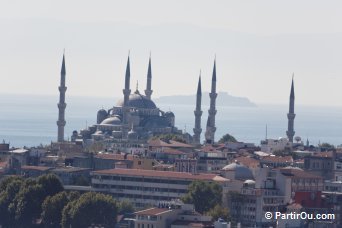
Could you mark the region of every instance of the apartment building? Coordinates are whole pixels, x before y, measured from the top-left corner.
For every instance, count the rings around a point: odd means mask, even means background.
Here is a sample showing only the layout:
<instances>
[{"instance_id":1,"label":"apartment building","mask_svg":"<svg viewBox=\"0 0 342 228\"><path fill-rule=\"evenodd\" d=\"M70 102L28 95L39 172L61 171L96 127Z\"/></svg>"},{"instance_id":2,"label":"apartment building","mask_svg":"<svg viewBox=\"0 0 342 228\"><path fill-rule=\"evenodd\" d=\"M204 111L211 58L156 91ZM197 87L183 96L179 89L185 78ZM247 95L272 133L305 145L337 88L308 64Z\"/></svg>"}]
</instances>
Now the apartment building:
<instances>
[{"instance_id":1,"label":"apartment building","mask_svg":"<svg viewBox=\"0 0 342 228\"><path fill-rule=\"evenodd\" d=\"M131 169L112 169L110 170L101 170L92 172L91 184L94 191L103 192L113 195L116 198L120 200L127 200L132 202L135 207L145 207L148 205L157 205L159 201L170 201L174 199L178 199L185 195L188 191L188 187L192 181L201 180L199 181L215 182L221 185L225 194L229 189L229 180L215 174L196 174L181 172L160 171Z\"/></svg>"}]
</instances>

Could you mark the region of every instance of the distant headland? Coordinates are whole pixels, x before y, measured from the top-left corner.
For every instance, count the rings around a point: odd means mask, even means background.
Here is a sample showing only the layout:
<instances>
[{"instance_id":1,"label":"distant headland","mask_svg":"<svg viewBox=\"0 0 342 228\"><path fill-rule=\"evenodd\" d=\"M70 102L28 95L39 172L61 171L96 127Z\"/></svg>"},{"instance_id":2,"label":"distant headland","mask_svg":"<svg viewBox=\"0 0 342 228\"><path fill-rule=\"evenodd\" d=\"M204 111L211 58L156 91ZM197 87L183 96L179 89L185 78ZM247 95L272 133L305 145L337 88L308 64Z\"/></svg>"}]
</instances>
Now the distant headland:
<instances>
[{"instance_id":1,"label":"distant headland","mask_svg":"<svg viewBox=\"0 0 342 228\"><path fill-rule=\"evenodd\" d=\"M217 98L217 105L220 106L225 106L246 107L256 107L257 105L249 100L248 98L244 97L236 97L231 95L226 92L219 92ZM193 95L180 95L162 96L154 100L158 103L179 104L189 105L193 105L194 102L196 98L195 94ZM206 106L208 106L210 101L208 92L203 92L202 99L202 104Z\"/></svg>"}]
</instances>

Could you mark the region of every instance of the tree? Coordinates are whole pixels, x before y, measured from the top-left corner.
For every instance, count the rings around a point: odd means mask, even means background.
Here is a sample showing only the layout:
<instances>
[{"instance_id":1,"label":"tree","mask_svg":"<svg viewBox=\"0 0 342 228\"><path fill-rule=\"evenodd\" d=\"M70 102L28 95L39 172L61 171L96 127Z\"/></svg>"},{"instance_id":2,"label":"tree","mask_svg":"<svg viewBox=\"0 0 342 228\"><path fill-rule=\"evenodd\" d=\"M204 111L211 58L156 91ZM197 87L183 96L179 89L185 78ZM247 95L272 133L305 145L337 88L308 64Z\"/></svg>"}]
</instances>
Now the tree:
<instances>
[{"instance_id":1,"label":"tree","mask_svg":"<svg viewBox=\"0 0 342 228\"><path fill-rule=\"evenodd\" d=\"M17 181L22 181L23 179L21 177L17 176L11 176L7 177L1 180L0 185L0 192L5 191L8 185L13 182L19 180Z\"/></svg>"},{"instance_id":2,"label":"tree","mask_svg":"<svg viewBox=\"0 0 342 228\"><path fill-rule=\"evenodd\" d=\"M325 142L324 142L320 144L319 143L319 147L320 147L325 150L327 151L331 150L335 150L335 146L329 143Z\"/></svg>"},{"instance_id":3,"label":"tree","mask_svg":"<svg viewBox=\"0 0 342 228\"><path fill-rule=\"evenodd\" d=\"M118 202L118 214L123 214L132 213L134 212L134 208L132 204L133 203L128 202L130 201L123 200L123 201Z\"/></svg>"},{"instance_id":4,"label":"tree","mask_svg":"<svg viewBox=\"0 0 342 228\"><path fill-rule=\"evenodd\" d=\"M41 210L41 205L45 197L44 194L44 190L42 185L37 184L31 184L26 187L22 187L14 199L13 204L10 205L10 209L15 212L16 227L27 227L31 225L34 220L40 218Z\"/></svg>"},{"instance_id":5,"label":"tree","mask_svg":"<svg viewBox=\"0 0 342 228\"><path fill-rule=\"evenodd\" d=\"M230 216L229 213L228 208L222 207L221 205L217 204L214 208L210 209L207 213L208 215L212 216L213 220L215 221L219 219L220 218L225 219L223 220L228 221L230 220Z\"/></svg>"},{"instance_id":6,"label":"tree","mask_svg":"<svg viewBox=\"0 0 342 228\"><path fill-rule=\"evenodd\" d=\"M62 218L62 212L64 207L70 202L79 198L80 194L77 192L70 192L68 193L64 191L52 196L48 196L44 201L42 205L42 220L46 227L60 227L61 222Z\"/></svg>"},{"instance_id":7,"label":"tree","mask_svg":"<svg viewBox=\"0 0 342 228\"><path fill-rule=\"evenodd\" d=\"M14 219L15 214L14 211L10 210L10 206L16 196L16 195L20 190L23 183L23 180L20 178L6 178L5 182L1 182L1 189L3 189L0 193L0 224L4 227L13 227L15 218ZM6 185L4 184L6 181Z\"/></svg>"},{"instance_id":8,"label":"tree","mask_svg":"<svg viewBox=\"0 0 342 228\"><path fill-rule=\"evenodd\" d=\"M224 143L233 142L237 142L237 140L231 135L227 133L228 134L226 134L223 136L222 137L218 142L219 143Z\"/></svg>"},{"instance_id":9,"label":"tree","mask_svg":"<svg viewBox=\"0 0 342 228\"><path fill-rule=\"evenodd\" d=\"M89 192L84 194L77 200L69 202L64 208L62 214L62 227L68 227L79 228L88 227L92 225L100 225L106 227L114 227L116 223L117 210L118 210L116 202L111 196L93 192Z\"/></svg>"},{"instance_id":10,"label":"tree","mask_svg":"<svg viewBox=\"0 0 342 228\"><path fill-rule=\"evenodd\" d=\"M33 221L41 217L41 207L46 196L52 196L64 189L59 179L54 175L50 174L42 176L37 179L24 179L12 176L4 179L0 184L0 224L4 227L30 227Z\"/></svg>"},{"instance_id":11,"label":"tree","mask_svg":"<svg viewBox=\"0 0 342 228\"><path fill-rule=\"evenodd\" d=\"M163 141L168 142L171 140L183 143L186 143L186 141L181 135L173 134L162 134L155 136L151 139L159 139Z\"/></svg>"},{"instance_id":12,"label":"tree","mask_svg":"<svg viewBox=\"0 0 342 228\"><path fill-rule=\"evenodd\" d=\"M218 204L220 205L222 201L222 187L218 184L214 182L212 183L207 182L203 181L194 181L189 185L188 192L182 199L184 203L190 203L194 204L196 211L200 212L201 213L207 212L212 208L213 208Z\"/></svg>"},{"instance_id":13,"label":"tree","mask_svg":"<svg viewBox=\"0 0 342 228\"><path fill-rule=\"evenodd\" d=\"M54 195L64 190L64 188L59 178L54 174L47 174L39 177L37 181L38 183L38 184L42 185L42 187L44 190L45 197Z\"/></svg>"}]
</instances>

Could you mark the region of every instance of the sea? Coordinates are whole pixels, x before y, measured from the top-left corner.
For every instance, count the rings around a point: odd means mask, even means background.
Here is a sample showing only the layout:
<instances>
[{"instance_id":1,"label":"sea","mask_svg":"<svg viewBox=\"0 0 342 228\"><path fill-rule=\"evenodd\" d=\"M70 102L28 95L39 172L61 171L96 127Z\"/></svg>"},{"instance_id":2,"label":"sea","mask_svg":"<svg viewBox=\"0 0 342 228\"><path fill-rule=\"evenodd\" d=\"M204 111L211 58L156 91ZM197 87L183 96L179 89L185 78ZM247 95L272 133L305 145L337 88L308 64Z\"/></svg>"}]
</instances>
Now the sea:
<instances>
[{"instance_id":1,"label":"sea","mask_svg":"<svg viewBox=\"0 0 342 228\"><path fill-rule=\"evenodd\" d=\"M0 141L9 142L11 147L29 147L49 144L57 139L57 127L56 122L58 117L57 96L29 95L18 95L0 94ZM259 104L255 107L239 107L217 106L216 122L217 130L215 136L217 140L226 133L233 135L238 141L250 142L260 146L260 141L265 139L266 137L275 139L286 136L288 105ZM342 107L330 107L308 106L296 105L295 110L296 114L295 123L296 136L300 136L303 141L309 140L310 145L316 145L320 143L326 142L337 146L342 144ZM96 119L97 111L102 108L108 109L114 106L117 102L117 98L85 97L67 96L65 136L66 140L71 136L73 129L78 131L96 123ZM167 104L159 103L156 105L162 110L167 111L172 110L176 117L176 126L183 131L193 134L194 121L194 105ZM202 119L202 137L204 137L205 127L208 114L208 107L204 105Z\"/></svg>"}]
</instances>

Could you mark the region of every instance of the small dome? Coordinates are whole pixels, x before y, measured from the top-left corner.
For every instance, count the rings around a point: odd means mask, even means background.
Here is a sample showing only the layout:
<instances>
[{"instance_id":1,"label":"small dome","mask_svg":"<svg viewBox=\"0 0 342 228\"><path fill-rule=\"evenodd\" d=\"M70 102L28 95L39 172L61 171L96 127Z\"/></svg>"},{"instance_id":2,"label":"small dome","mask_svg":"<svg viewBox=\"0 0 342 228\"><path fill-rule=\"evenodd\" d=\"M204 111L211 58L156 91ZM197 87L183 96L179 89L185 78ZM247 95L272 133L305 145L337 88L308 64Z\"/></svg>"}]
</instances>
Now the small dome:
<instances>
[{"instance_id":1,"label":"small dome","mask_svg":"<svg viewBox=\"0 0 342 228\"><path fill-rule=\"evenodd\" d=\"M130 94L128 102L128 106L130 107L148 109L155 109L157 108L154 102L137 92L133 94ZM117 106L122 107L123 107L124 103L124 100L120 100L117 104Z\"/></svg>"},{"instance_id":2,"label":"small dome","mask_svg":"<svg viewBox=\"0 0 342 228\"><path fill-rule=\"evenodd\" d=\"M92 135L103 135L103 132L101 131L97 131Z\"/></svg>"},{"instance_id":3,"label":"small dome","mask_svg":"<svg viewBox=\"0 0 342 228\"><path fill-rule=\"evenodd\" d=\"M107 114L107 111L105 109L101 109L97 112L100 113Z\"/></svg>"},{"instance_id":4,"label":"small dome","mask_svg":"<svg viewBox=\"0 0 342 228\"><path fill-rule=\"evenodd\" d=\"M257 183L253 180L248 180L244 181L244 184L253 184Z\"/></svg>"},{"instance_id":5,"label":"small dome","mask_svg":"<svg viewBox=\"0 0 342 228\"><path fill-rule=\"evenodd\" d=\"M101 124L102 125L120 125L121 123L121 119L117 116L113 116L108 118L107 118L102 121Z\"/></svg>"},{"instance_id":6,"label":"small dome","mask_svg":"<svg viewBox=\"0 0 342 228\"><path fill-rule=\"evenodd\" d=\"M175 117L174 113L170 111L169 111L165 113L165 116L168 117Z\"/></svg>"},{"instance_id":7,"label":"small dome","mask_svg":"<svg viewBox=\"0 0 342 228\"><path fill-rule=\"evenodd\" d=\"M234 178L237 179L243 180L254 179L254 177L252 171L247 167L243 165L236 163L232 163L227 165L223 168L221 169L224 171L228 171L235 172Z\"/></svg>"}]
</instances>

